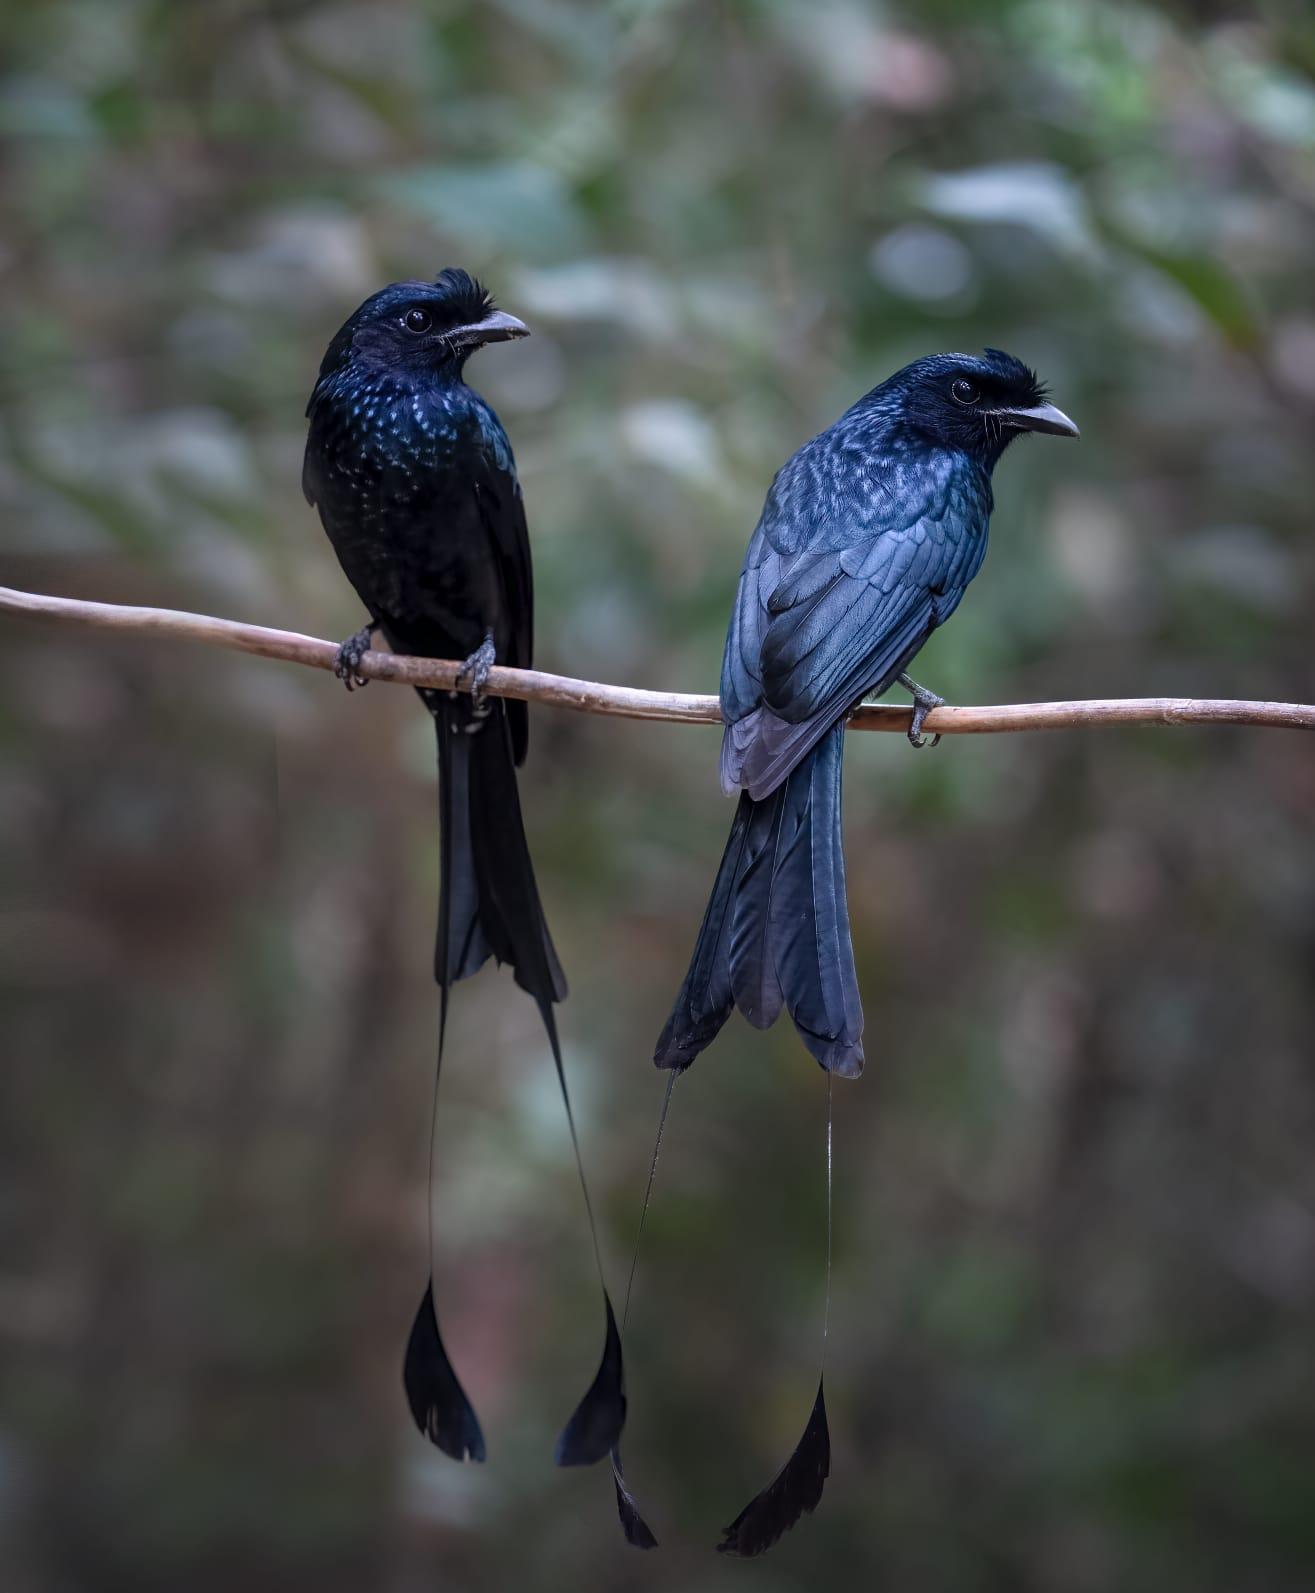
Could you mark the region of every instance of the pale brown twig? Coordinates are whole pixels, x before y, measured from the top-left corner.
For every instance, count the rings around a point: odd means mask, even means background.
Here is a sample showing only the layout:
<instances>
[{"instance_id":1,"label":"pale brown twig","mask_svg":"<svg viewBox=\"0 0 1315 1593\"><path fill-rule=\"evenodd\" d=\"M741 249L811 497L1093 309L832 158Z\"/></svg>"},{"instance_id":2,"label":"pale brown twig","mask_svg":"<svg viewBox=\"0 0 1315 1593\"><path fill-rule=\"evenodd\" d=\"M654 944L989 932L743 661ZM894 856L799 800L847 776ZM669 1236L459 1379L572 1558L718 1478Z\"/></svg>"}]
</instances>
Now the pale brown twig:
<instances>
[{"instance_id":1,"label":"pale brown twig","mask_svg":"<svg viewBox=\"0 0 1315 1593\"><path fill-rule=\"evenodd\" d=\"M1100 726L1217 723L1315 730L1315 705L1285 702L1156 697L981 706L943 705L926 715L925 730L942 734L973 734ZM332 671L337 658L337 644L296 633L179 611L101 603L31 593L0 587L0 611L143 635L160 634ZM721 723L717 697L671 693L578 680L539 671L493 667L486 688L488 694L535 701L589 713L639 719L692 723ZM458 690L459 663L370 651L362 659L358 674L371 679ZM855 711L849 723L855 729L907 732L912 718L910 706L866 703Z\"/></svg>"}]
</instances>

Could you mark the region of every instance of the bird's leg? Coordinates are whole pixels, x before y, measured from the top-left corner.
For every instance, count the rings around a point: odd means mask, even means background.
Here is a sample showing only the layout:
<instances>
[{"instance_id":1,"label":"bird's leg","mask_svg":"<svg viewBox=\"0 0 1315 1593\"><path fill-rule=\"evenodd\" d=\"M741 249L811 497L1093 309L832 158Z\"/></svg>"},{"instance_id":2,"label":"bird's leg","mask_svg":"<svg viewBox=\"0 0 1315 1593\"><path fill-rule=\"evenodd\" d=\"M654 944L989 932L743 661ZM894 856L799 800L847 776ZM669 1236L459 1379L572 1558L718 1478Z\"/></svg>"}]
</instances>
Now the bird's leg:
<instances>
[{"instance_id":1,"label":"bird's leg","mask_svg":"<svg viewBox=\"0 0 1315 1593\"><path fill-rule=\"evenodd\" d=\"M374 632L379 628L379 623L372 620L339 645L334 670L335 675L342 680L348 691L368 685L368 679L359 675L359 667L364 654L370 650Z\"/></svg>"},{"instance_id":2,"label":"bird's leg","mask_svg":"<svg viewBox=\"0 0 1315 1593\"><path fill-rule=\"evenodd\" d=\"M491 630L478 649L466 658L458 671L457 678L458 685L469 682L472 701L473 723L467 727L468 733L474 733L492 709L485 696L485 689L491 669L496 660L496 651Z\"/></svg>"},{"instance_id":3,"label":"bird's leg","mask_svg":"<svg viewBox=\"0 0 1315 1593\"><path fill-rule=\"evenodd\" d=\"M940 741L939 733L934 734L929 743L922 735L922 726L926 716L932 709L943 704L944 699L915 681L906 671L897 676L898 683L912 694L914 701L913 714L908 736L911 745L917 750L927 745L935 747Z\"/></svg>"}]
</instances>

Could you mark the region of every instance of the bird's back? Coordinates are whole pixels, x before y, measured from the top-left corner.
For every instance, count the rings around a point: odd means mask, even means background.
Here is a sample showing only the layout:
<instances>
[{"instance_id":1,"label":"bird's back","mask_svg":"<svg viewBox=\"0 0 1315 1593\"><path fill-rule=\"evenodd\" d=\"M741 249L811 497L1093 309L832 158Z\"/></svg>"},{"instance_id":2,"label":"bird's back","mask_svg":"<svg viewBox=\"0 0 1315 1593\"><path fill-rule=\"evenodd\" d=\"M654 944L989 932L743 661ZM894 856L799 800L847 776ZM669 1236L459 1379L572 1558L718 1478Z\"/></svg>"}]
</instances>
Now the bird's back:
<instances>
[{"instance_id":1,"label":"bird's back","mask_svg":"<svg viewBox=\"0 0 1315 1593\"><path fill-rule=\"evenodd\" d=\"M877 390L797 451L777 473L746 553L726 640L721 687L723 719L722 782L727 791L742 787L759 797L774 788L860 696L887 688L956 605L984 556L991 504L990 479L975 460L960 451L926 445L887 413Z\"/></svg>"}]
</instances>

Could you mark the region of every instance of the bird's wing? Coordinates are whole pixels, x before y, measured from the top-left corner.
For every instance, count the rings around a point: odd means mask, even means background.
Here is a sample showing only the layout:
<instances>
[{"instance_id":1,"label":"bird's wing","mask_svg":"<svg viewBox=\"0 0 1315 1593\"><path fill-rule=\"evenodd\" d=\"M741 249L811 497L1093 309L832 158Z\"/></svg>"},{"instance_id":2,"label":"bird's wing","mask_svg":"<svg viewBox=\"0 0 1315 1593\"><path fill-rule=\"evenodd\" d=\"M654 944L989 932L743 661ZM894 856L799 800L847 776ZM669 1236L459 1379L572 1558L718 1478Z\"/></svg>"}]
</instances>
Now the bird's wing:
<instances>
[{"instance_id":1,"label":"bird's wing","mask_svg":"<svg viewBox=\"0 0 1315 1593\"><path fill-rule=\"evenodd\" d=\"M530 669L533 656L533 585L531 555L523 497L509 450L487 451L474 485L481 519L493 553L502 592L509 644L505 654L497 662L516 668ZM528 711L524 702L506 699L516 764L523 762L528 738Z\"/></svg>"},{"instance_id":2,"label":"bird's wing","mask_svg":"<svg viewBox=\"0 0 1315 1593\"><path fill-rule=\"evenodd\" d=\"M476 480L476 489L482 523L489 538L503 592L510 642L507 654L497 661L512 667L531 668L533 652L533 583L528 531L522 494L517 479L497 470L483 472Z\"/></svg>"},{"instance_id":3,"label":"bird's wing","mask_svg":"<svg viewBox=\"0 0 1315 1593\"><path fill-rule=\"evenodd\" d=\"M872 540L840 550L800 556L792 561L768 596L760 657L763 705L792 724L819 718L833 719L865 691L883 689L937 624L936 601L962 583L961 566L965 540L944 519L923 515L903 526L889 526Z\"/></svg>"},{"instance_id":4,"label":"bird's wing","mask_svg":"<svg viewBox=\"0 0 1315 1593\"><path fill-rule=\"evenodd\" d=\"M761 652L770 595L780 581L783 562L782 554L763 536L761 523L750 543L738 582L724 653L720 689L722 716L728 724L737 723L753 712L762 702Z\"/></svg>"},{"instance_id":5,"label":"bird's wing","mask_svg":"<svg viewBox=\"0 0 1315 1593\"><path fill-rule=\"evenodd\" d=\"M729 726L723 751L723 780L728 786L743 785L756 796L774 787L829 727L865 692L884 689L955 606L982 561L989 501L971 478L964 482L925 466L917 471L894 471L882 481L870 470L862 489L824 501L819 515L816 494L773 490L742 570L723 666L723 712ZM793 502L801 507L795 515L782 515Z\"/></svg>"}]
</instances>

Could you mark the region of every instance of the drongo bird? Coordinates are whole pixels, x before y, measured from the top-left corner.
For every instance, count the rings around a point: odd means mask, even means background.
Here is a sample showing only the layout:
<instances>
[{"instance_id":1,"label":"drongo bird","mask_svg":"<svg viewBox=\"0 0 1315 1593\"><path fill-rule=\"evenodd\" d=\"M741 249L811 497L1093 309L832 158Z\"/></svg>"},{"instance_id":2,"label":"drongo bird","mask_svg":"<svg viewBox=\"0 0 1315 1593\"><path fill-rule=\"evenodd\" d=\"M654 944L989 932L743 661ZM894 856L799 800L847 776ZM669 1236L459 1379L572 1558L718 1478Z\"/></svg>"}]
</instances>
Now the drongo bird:
<instances>
[{"instance_id":1,"label":"drongo bird","mask_svg":"<svg viewBox=\"0 0 1315 1593\"><path fill-rule=\"evenodd\" d=\"M446 269L435 280L392 283L365 301L331 340L311 397L302 485L368 615L368 624L340 647L337 669L350 689L376 629L396 652L460 660L469 693L419 690L437 732L442 874L434 971L441 989L440 1064L450 988L492 958L513 968L515 980L537 1002L554 1056L582 1185L584 1181L553 1011L567 989L546 923L525 836L515 771L527 755L527 705L483 696L493 663L527 669L532 663L533 609L531 558L523 500L509 439L493 409L463 380L466 360L484 344L527 336L528 330L463 270ZM434 1444L456 1459L484 1460L484 1435L442 1345L435 1302L431 1235L430 1277L405 1350L404 1385L415 1422ZM620 1436L625 1409L620 1340L604 1283L605 1349L597 1376L557 1441L558 1464L592 1463L606 1455ZM589 1209L594 1256L603 1281L597 1234Z\"/></svg>"},{"instance_id":2,"label":"drongo bird","mask_svg":"<svg viewBox=\"0 0 1315 1593\"><path fill-rule=\"evenodd\" d=\"M1078 428L1050 402L1034 373L1010 355L989 349L982 358L947 353L912 362L859 400L836 423L800 448L775 476L744 561L725 647L720 692L724 729L720 763L723 789L740 795L735 817L686 977L658 1042L654 1060L674 1078L713 1040L735 1006L757 1028L768 1028L785 1008L809 1052L828 1073L852 1078L861 1072L863 1022L847 912L841 820L841 764L846 719L859 700L901 682L915 698L910 740L920 747L923 718L941 700L906 673L929 636L955 612L986 551L994 468L1010 441L1026 432L1076 437ZM821 1385L800 1449L777 1479L726 1531L723 1551L758 1553L819 1500L830 1460ZM830 1122L828 1090L828 1212Z\"/></svg>"}]
</instances>

